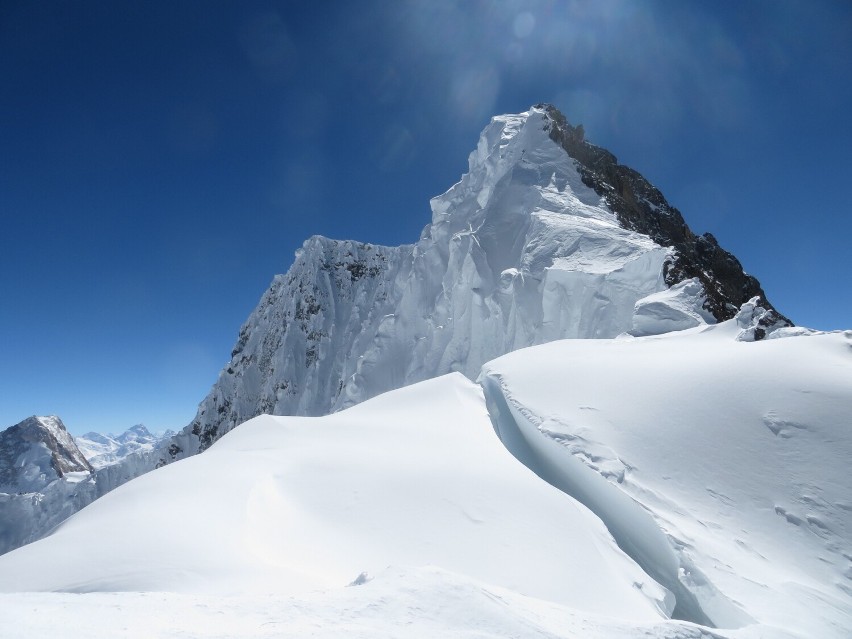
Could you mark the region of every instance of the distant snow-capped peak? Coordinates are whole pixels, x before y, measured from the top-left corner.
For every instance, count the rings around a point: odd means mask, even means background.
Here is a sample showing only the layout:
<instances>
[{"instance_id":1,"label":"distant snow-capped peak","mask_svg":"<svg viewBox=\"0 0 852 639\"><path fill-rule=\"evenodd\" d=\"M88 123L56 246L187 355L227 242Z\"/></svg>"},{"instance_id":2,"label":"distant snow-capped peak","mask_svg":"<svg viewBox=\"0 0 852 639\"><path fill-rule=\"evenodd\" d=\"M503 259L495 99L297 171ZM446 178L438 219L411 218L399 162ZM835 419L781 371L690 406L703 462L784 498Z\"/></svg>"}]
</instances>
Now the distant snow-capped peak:
<instances>
[{"instance_id":1,"label":"distant snow-capped peak","mask_svg":"<svg viewBox=\"0 0 852 639\"><path fill-rule=\"evenodd\" d=\"M11 493L24 493L35 492L42 489L54 481L75 473L89 474L94 470L79 449L59 417L52 416L33 416L0 432L0 492Z\"/></svg>"},{"instance_id":2,"label":"distant snow-capped peak","mask_svg":"<svg viewBox=\"0 0 852 639\"><path fill-rule=\"evenodd\" d=\"M164 440L169 438L175 433L168 431L159 435L152 434L144 425L138 424L119 434L103 434L95 432L90 432L74 438L80 450L92 466L96 469L115 464L135 453L152 451Z\"/></svg>"}]
</instances>

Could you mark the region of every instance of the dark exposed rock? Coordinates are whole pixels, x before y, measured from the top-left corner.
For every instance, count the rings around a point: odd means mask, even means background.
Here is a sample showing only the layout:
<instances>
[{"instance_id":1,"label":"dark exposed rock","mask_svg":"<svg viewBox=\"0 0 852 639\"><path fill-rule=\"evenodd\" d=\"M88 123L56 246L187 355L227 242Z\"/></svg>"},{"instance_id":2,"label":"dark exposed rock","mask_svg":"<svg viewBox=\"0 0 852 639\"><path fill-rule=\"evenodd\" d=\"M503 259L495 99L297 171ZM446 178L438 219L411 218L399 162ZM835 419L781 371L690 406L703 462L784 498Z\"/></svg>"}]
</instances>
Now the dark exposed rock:
<instances>
[{"instance_id":1,"label":"dark exposed rock","mask_svg":"<svg viewBox=\"0 0 852 639\"><path fill-rule=\"evenodd\" d=\"M773 313L775 320L790 326L792 322L775 309L768 300L757 279L745 272L736 257L722 248L711 234L697 235L690 230L679 211L668 203L660 192L635 170L620 164L612 153L585 141L582 125L572 126L561 112L551 105L540 105L549 115L550 138L557 142L575 160L583 182L606 200L623 227L647 235L659 245L675 248L675 256L665 265L664 280L669 287L690 278L696 278L703 284L707 297L705 308L720 322L733 318L740 307L754 297L759 297L762 306Z\"/></svg>"}]
</instances>

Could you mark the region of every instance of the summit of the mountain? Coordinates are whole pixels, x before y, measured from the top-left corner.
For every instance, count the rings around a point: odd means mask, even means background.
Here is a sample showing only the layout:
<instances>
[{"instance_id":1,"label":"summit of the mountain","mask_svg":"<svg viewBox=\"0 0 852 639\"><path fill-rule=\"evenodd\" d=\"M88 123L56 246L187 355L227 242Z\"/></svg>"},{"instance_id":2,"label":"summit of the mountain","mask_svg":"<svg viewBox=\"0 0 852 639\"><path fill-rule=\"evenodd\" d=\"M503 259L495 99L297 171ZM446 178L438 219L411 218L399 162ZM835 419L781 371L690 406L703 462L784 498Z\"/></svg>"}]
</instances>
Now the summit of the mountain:
<instances>
[{"instance_id":1,"label":"summit of the mountain","mask_svg":"<svg viewBox=\"0 0 852 639\"><path fill-rule=\"evenodd\" d=\"M138 424L119 434L105 434L94 432L90 432L74 438L77 445L90 464L97 470L120 462L132 454L143 452L149 452L155 449L162 441L170 437L175 433L169 432L162 435L154 435L142 424Z\"/></svg>"}]
</instances>

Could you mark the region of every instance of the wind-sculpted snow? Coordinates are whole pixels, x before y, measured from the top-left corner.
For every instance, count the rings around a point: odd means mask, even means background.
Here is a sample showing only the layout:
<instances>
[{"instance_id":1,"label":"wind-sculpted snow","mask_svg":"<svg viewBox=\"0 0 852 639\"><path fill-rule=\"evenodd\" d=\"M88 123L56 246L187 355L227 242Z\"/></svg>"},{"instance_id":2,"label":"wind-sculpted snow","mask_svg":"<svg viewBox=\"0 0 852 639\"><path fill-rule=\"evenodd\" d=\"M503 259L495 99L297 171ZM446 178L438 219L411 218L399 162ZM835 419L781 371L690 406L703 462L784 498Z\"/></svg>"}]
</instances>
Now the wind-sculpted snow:
<instances>
[{"instance_id":1,"label":"wind-sculpted snow","mask_svg":"<svg viewBox=\"0 0 852 639\"><path fill-rule=\"evenodd\" d=\"M63 523L53 535L0 557L0 592L33 591L106 592L117 591L300 595L316 589L337 589L378 576L390 565L417 567L430 565L521 594L567 605L576 610L639 623L662 621L670 610L668 594L619 549L597 516L544 482L515 460L494 435L479 387L456 373L390 393L325 418L257 417L216 443L207 453L160 469L122 486Z\"/></svg>"},{"instance_id":2,"label":"wind-sculpted snow","mask_svg":"<svg viewBox=\"0 0 852 639\"><path fill-rule=\"evenodd\" d=\"M852 399L852 333L795 335L751 343L736 340L744 328L736 320L659 337L560 341L519 351L487 364L482 377L485 393L457 374L410 386L323 418L258 416L218 441L205 454L172 464L122 486L65 522L52 536L0 557L0 613L6 625L35 638L60 636L67 627L92 637L137 636L570 637L688 639L841 639L850 627L850 479L845 470L852 447L847 418ZM696 402L694 387L702 388L704 401Z\"/></svg>"},{"instance_id":3,"label":"wind-sculpted snow","mask_svg":"<svg viewBox=\"0 0 852 639\"><path fill-rule=\"evenodd\" d=\"M747 342L764 314L753 299L732 321L654 337L561 341L509 354L485 365L481 377L499 433L510 450L545 479L582 501L602 518L623 549L678 598L676 613L700 622L699 613L719 627L738 627L756 623L810 637L848 637L852 622L852 474L847 471L852 454L852 332L821 334L780 327L763 341ZM681 609L685 596L695 602L691 612Z\"/></svg>"},{"instance_id":4,"label":"wind-sculpted snow","mask_svg":"<svg viewBox=\"0 0 852 639\"><path fill-rule=\"evenodd\" d=\"M311 592L289 597L245 595L221 596L169 593L28 593L0 594L0 607L6 627L27 629L27 639L53 639L66 636L69 628L86 639L106 639L152 637L211 639L273 639L310 637L314 639L500 639L793 639L781 630L768 634L764 628L744 629L735 633L715 632L693 624L667 620L632 622L577 610L564 605L532 598L435 567L417 568L389 567L360 586Z\"/></svg>"},{"instance_id":5,"label":"wind-sculpted snow","mask_svg":"<svg viewBox=\"0 0 852 639\"><path fill-rule=\"evenodd\" d=\"M715 323L711 314L702 308L703 288L697 279L688 279L660 292L648 296L637 302L634 309L631 334L637 336L657 335L669 332L683 330L705 324Z\"/></svg>"},{"instance_id":6,"label":"wind-sculpted snow","mask_svg":"<svg viewBox=\"0 0 852 639\"><path fill-rule=\"evenodd\" d=\"M66 636L69 628L88 639L106 639L148 637L192 637L198 639L272 639L309 637L316 639L433 639L438 638L471 639L794 639L780 629L769 634L764 627L747 628L730 633L669 620L630 622L607 615L596 615L559 604L529 597L434 567L417 568L389 567L361 586L318 591L288 597L247 595L221 596L156 592L144 593L119 592L101 593L26 593L0 594L0 610L5 624L12 629L27 628L27 639L53 639Z\"/></svg>"}]
</instances>

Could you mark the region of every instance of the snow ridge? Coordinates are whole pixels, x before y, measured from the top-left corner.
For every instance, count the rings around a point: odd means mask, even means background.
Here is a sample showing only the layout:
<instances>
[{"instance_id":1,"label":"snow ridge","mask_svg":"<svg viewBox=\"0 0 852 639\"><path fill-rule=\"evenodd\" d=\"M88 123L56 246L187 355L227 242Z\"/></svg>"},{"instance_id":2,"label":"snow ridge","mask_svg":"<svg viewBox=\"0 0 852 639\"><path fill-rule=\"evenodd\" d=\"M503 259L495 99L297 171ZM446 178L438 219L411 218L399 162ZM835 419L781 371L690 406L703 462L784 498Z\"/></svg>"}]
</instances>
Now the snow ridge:
<instances>
[{"instance_id":1,"label":"snow ridge","mask_svg":"<svg viewBox=\"0 0 852 639\"><path fill-rule=\"evenodd\" d=\"M753 620L729 603L728 614L723 618L711 619L701 607L699 600L679 579L679 574L684 571L681 558L676 554L667 537L648 513L638 503L612 485L598 470L590 468L576 457L566 455L558 442L541 434L541 421L507 395L499 374L487 372L487 367L479 381L483 387L495 431L512 454L540 477L588 507L600 517L620 547L669 592L665 612L668 617L684 620L711 627L720 624L724 627L738 627ZM693 567L689 571L693 579L700 576L699 571ZM717 604L723 597L716 593Z\"/></svg>"},{"instance_id":2,"label":"snow ridge","mask_svg":"<svg viewBox=\"0 0 852 639\"><path fill-rule=\"evenodd\" d=\"M847 637L852 623L852 481L845 469L852 451L848 416L852 398L852 331L821 334L780 327L760 341L742 341L763 313L754 300L731 321L658 336L609 340L567 340L511 353L485 365L481 379L498 434L512 452L540 476L582 502L603 519L623 550L677 597L673 615L725 629L760 624L803 637Z\"/></svg>"},{"instance_id":3,"label":"snow ridge","mask_svg":"<svg viewBox=\"0 0 852 639\"><path fill-rule=\"evenodd\" d=\"M129 611L133 620L97 616L110 629L145 626L140 608L183 615L241 608L232 635L246 636L245 626L260 618L279 632L310 632L308 622L355 636L505 636L769 639L846 639L852 618L851 478L845 471L852 448L847 416L852 396L852 333L800 333L781 328L760 342L741 341L742 324L734 320L641 339L625 335L609 340L563 340L513 352L485 365L478 387L458 373L399 389L334 414L318 418L258 416L217 441L209 451L130 482L62 524L53 535L0 558L0 606L12 607L5 619L22 619L21 609L50 610L66 622L106 602ZM32 636L50 636L51 616L26 620ZM218 615L215 627L194 627L193 636L222 636ZM742 315L761 314L747 305Z\"/></svg>"}]
</instances>

